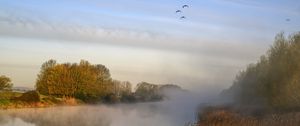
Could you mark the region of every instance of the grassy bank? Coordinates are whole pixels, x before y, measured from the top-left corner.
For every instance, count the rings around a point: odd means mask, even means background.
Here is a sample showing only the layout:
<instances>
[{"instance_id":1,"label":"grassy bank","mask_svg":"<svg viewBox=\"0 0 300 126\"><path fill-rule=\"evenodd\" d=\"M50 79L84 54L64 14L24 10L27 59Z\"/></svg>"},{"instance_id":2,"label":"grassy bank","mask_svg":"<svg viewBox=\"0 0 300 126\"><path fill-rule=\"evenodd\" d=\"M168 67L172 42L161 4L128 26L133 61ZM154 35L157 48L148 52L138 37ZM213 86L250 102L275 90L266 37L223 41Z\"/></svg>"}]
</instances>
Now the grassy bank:
<instances>
[{"instance_id":1,"label":"grassy bank","mask_svg":"<svg viewBox=\"0 0 300 126\"><path fill-rule=\"evenodd\" d=\"M83 104L83 102L79 100L72 98L58 98L51 96L40 95L34 91L23 93L7 91L2 91L4 92L0 92L0 109L6 109L25 108L36 108L47 107L65 105L74 105Z\"/></svg>"},{"instance_id":2,"label":"grassy bank","mask_svg":"<svg viewBox=\"0 0 300 126\"><path fill-rule=\"evenodd\" d=\"M248 113L249 110L236 110L228 108L212 107L211 107L204 110L199 114L198 121L198 126L298 126L300 123L300 112L283 112L279 113L265 112L258 112Z\"/></svg>"}]
</instances>

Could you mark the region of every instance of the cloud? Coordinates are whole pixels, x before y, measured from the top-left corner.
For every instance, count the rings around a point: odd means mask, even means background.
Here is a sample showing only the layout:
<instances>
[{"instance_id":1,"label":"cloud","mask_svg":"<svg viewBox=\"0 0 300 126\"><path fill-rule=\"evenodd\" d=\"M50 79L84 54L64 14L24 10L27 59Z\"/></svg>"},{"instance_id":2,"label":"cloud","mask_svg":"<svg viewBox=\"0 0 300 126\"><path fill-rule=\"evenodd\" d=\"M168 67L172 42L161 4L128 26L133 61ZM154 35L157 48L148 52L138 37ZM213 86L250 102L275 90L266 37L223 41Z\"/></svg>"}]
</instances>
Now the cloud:
<instances>
[{"instance_id":1,"label":"cloud","mask_svg":"<svg viewBox=\"0 0 300 126\"><path fill-rule=\"evenodd\" d=\"M156 16L145 17L149 22L153 21L156 23L144 24L134 24L137 25L144 25L148 27L157 27L160 32L148 30L142 26L145 29L118 27L122 25L130 25L126 23L122 24L116 24L116 27L103 26L91 23L80 23L67 20L62 22L50 19L45 16L38 16L38 14L30 14L0 13L0 36L4 37L21 38L25 38L44 40L49 44L54 40L57 42L67 43L63 46L80 43L79 45L93 44L97 44L101 45L105 44L120 47L124 46L144 49L149 50L156 50L152 52L165 52L172 53L164 56L160 53L159 65L147 66L148 69L141 69L136 71L128 68L128 64L116 69L118 75L125 77L121 79L128 79L131 81L137 78L145 80L152 80L156 83L163 82L171 82L189 85L190 84L189 88L195 87L195 85L200 87L206 84L208 87L215 84L229 84L236 71L241 68L250 61L254 61L258 56L264 52L265 48L262 44L249 43L254 39L248 40L238 35L234 38L230 38L229 34L236 34L234 33L229 33L227 28L235 26L241 26L245 24L238 21L228 27L228 21L225 28L220 27L219 24L205 23L200 24L192 21L180 22L175 22L167 18ZM17 65L10 65L2 62L0 66L12 68L23 68L27 66ZM177 27L172 29L163 24L170 24ZM161 32L166 30L177 33L172 34ZM129 18L137 19L136 15L129 15ZM53 47L51 49L57 51L61 50ZM182 61L179 54L184 54ZM117 60L120 62L129 62L131 61ZM249 27L255 26L255 24L249 24ZM89 15L89 20L94 20ZM66 49L61 52L66 54ZM155 58L148 57L153 61ZM172 60L168 57L174 56ZM66 17L59 17L65 20ZM88 57L91 55L86 55L83 57ZM117 22L124 23L121 20ZM47 55L53 56L53 53ZM78 52L73 55L79 55ZM97 48L92 51L96 52ZM124 16L127 18L128 14ZM223 17L219 17L221 20ZM73 52L69 52L71 55ZM34 66L28 66L31 68ZM226 33L226 35L221 34Z\"/></svg>"},{"instance_id":2,"label":"cloud","mask_svg":"<svg viewBox=\"0 0 300 126\"><path fill-rule=\"evenodd\" d=\"M51 39L55 39L69 41L79 41L96 42L109 43L114 42L118 40L123 40L123 42L128 42L132 39L149 39L154 38L151 33L143 32L139 32L131 30L113 29L89 26L77 25L72 25L56 24L52 23L44 22L40 20L32 20L20 17L20 18L0 18L1 24L0 23L1 28L0 33L2 36L23 37L28 38Z\"/></svg>"},{"instance_id":3,"label":"cloud","mask_svg":"<svg viewBox=\"0 0 300 126\"><path fill-rule=\"evenodd\" d=\"M36 69L40 67L41 66L35 65L31 65L17 64L8 64L0 63L0 69L1 67L8 68L12 68L27 69Z\"/></svg>"},{"instance_id":4,"label":"cloud","mask_svg":"<svg viewBox=\"0 0 300 126\"><path fill-rule=\"evenodd\" d=\"M209 39L193 37L189 38L178 36L171 36L166 34L162 34L144 31L127 29L107 28L102 27L98 26L92 26L73 24L67 24L55 23L43 20L40 18L30 18L19 16L18 17L9 15L3 16L3 14L0 18L0 36L22 37L26 38L61 40L67 42L78 42L87 44L91 43L97 43L114 45L123 46L130 46L142 48L146 48L162 50L180 51L181 52L193 53L212 56L224 57L239 58L244 58L240 56L243 55L252 56L252 49L256 49L260 50L264 49L257 45L251 44L243 44L236 42L231 43L217 38L209 38ZM249 49L242 49L244 46L252 47ZM235 41L237 40L231 39L226 41Z\"/></svg>"},{"instance_id":5,"label":"cloud","mask_svg":"<svg viewBox=\"0 0 300 126\"><path fill-rule=\"evenodd\" d=\"M220 0L218 1L222 1L236 4L246 6L258 7L261 6L261 3L255 0Z\"/></svg>"},{"instance_id":6,"label":"cloud","mask_svg":"<svg viewBox=\"0 0 300 126\"><path fill-rule=\"evenodd\" d=\"M297 6L294 6L300 4L299 1L294 0L286 1L279 1L273 2L269 1L251 0L218 0L216 1L230 3L235 4L241 6L254 8L262 12L267 12L271 14L277 13L278 14L283 14L288 15L299 16L300 13L299 12L297 9Z\"/></svg>"},{"instance_id":7,"label":"cloud","mask_svg":"<svg viewBox=\"0 0 300 126\"><path fill-rule=\"evenodd\" d=\"M11 23L2 21L0 24L1 28L0 33L3 36L7 36L25 38L29 38L46 40L48 44L52 42L47 40L60 40L57 42L63 42L65 45L77 43L81 45L92 44L106 44L116 46L126 46L138 48L143 48L149 50L157 50L161 52L167 51L171 55L158 55L165 59L157 63L160 65L147 66L148 69L143 69L135 71L136 67L132 69L126 69L129 65L119 68L115 68L115 73L112 75L117 75L117 79L127 80L136 82L143 81L152 81L156 83L163 82L172 82L177 84L181 84L190 89L194 87L200 88L206 85L206 87L215 88L214 85L219 84L225 86L229 85L235 72L245 64L256 59L259 53L264 51L264 48L259 45L243 43L236 43L216 42L212 40L200 40L196 38L185 38L165 36L147 32L124 29L113 29L98 27L90 27L86 26L53 24L39 21L31 22L28 20L21 22L16 19L10 22ZM22 65L11 65L2 63L0 66L11 68L23 68L27 66ZM69 52L63 52L59 55L72 54ZM179 60L182 57L178 54L184 54L183 59ZM174 56L172 61L170 60L170 56ZM176 65L171 65L177 62L180 62ZM80 53L74 53L74 55L78 55ZM226 76L222 75L226 71ZM124 62L126 61L118 60L120 62ZM256 53L252 52L256 49ZM51 57L55 54L51 53ZM153 70L146 71L151 68ZM31 68L35 66L28 66L29 67ZM21 18L18 20L25 20ZM94 52L97 49L93 49ZM153 60L156 58L150 58Z\"/></svg>"}]
</instances>

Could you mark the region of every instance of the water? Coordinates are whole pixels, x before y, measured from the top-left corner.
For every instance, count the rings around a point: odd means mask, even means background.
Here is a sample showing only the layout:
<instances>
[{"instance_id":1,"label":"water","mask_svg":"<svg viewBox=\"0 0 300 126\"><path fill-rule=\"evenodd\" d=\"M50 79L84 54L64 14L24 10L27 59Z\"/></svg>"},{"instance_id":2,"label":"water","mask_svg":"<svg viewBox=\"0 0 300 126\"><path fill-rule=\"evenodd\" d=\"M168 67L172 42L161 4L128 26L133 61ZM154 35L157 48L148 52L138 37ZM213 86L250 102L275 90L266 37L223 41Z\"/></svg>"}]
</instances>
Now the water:
<instances>
[{"instance_id":1,"label":"water","mask_svg":"<svg viewBox=\"0 0 300 126\"><path fill-rule=\"evenodd\" d=\"M22 109L0 110L0 126L184 126L189 122L195 122L196 118L195 113L197 112L199 105L205 103L210 102L215 100L213 95L206 95L209 93L198 94L187 92L181 93L169 93L171 100L167 100L160 102L144 103L126 104L104 105L94 105L72 106L59 107L41 108Z\"/></svg>"},{"instance_id":2,"label":"water","mask_svg":"<svg viewBox=\"0 0 300 126\"><path fill-rule=\"evenodd\" d=\"M4 110L0 111L0 125L3 126L184 126L185 123L194 119L194 109L189 108L192 106L183 106L176 102L167 102L146 103L132 104L107 105L81 106L74 106L58 107L44 108L26 109L22 109ZM181 107L188 107L184 108Z\"/></svg>"}]
</instances>

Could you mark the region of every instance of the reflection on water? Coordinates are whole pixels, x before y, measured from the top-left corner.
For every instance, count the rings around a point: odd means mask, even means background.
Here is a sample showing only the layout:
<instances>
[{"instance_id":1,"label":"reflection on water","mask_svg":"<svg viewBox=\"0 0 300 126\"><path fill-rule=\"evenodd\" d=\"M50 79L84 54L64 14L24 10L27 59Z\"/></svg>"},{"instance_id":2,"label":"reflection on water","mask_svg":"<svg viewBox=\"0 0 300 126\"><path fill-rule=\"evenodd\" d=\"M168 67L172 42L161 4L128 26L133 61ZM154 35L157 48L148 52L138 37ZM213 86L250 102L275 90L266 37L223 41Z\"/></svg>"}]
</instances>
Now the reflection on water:
<instances>
[{"instance_id":1,"label":"reflection on water","mask_svg":"<svg viewBox=\"0 0 300 126\"><path fill-rule=\"evenodd\" d=\"M24 109L4 110L0 111L0 125L7 126L183 126L185 122L194 117L192 112L187 109L183 110L175 105L169 106L174 103L167 104L158 102L156 103L127 104L119 105L113 105L107 106L103 105L91 106L84 106L62 107L45 108L31 109Z\"/></svg>"},{"instance_id":2,"label":"reflection on water","mask_svg":"<svg viewBox=\"0 0 300 126\"><path fill-rule=\"evenodd\" d=\"M0 125L3 126L34 126L36 125L28 122L26 122L19 118L15 118L9 117L7 116L6 118L5 116L6 120L1 120Z\"/></svg>"}]
</instances>

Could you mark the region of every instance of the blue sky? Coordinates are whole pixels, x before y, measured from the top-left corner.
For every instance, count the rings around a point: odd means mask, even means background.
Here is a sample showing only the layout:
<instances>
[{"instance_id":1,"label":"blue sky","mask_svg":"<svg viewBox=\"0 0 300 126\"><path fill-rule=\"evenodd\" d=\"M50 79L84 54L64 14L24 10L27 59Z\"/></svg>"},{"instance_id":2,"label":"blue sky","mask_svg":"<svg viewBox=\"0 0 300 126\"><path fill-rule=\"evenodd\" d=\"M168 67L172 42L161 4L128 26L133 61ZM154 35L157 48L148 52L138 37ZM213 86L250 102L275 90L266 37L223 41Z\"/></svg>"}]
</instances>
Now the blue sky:
<instances>
[{"instance_id":1,"label":"blue sky","mask_svg":"<svg viewBox=\"0 0 300 126\"><path fill-rule=\"evenodd\" d=\"M112 1L96 0L20 0L0 0L0 7L0 61L0 73L11 77L16 86L26 86L33 87L41 64L51 58L56 59L60 62L78 62L83 59L108 66L114 79L126 80L136 83L142 81L147 81L155 83L174 83L190 89L195 89L194 87L224 88L229 86L234 78L235 74L249 63L254 62L262 55L271 44L275 35L280 32L288 34L300 31L300 1L296 0L220 0L187 0L183 1L165 0L116 0ZM189 8L183 9L183 13L178 14L174 12L184 4L189 4ZM184 20L178 19L183 15L188 18Z\"/></svg>"}]
</instances>

